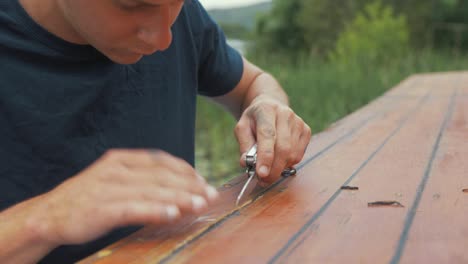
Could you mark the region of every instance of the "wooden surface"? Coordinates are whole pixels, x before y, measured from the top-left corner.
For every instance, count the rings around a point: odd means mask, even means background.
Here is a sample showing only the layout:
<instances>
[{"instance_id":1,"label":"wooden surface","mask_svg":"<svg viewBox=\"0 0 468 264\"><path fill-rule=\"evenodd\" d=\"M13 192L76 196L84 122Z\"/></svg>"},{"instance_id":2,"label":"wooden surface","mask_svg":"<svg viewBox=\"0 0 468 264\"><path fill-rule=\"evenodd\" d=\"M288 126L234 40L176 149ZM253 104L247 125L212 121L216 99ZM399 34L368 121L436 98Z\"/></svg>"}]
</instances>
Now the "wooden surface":
<instances>
[{"instance_id":1,"label":"wooden surface","mask_svg":"<svg viewBox=\"0 0 468 264\"><path fill-rule=\"evenodd\" d=\"M246 177L242 176L221 187L222 202L201 218L188 218L175 225L162 228L148 227L82 261L81 263L327 263L468 263L468 191L464 192L468 187L468 73L461 72L412 76L373 102L335 124L326 131L313 138L295 177L284 178L266 190L259 189L254 192L252 199L239 207L235 207L235 199ZM346 189L342 186L355 187L359 190Z\"/></svg>"}]
</instances>

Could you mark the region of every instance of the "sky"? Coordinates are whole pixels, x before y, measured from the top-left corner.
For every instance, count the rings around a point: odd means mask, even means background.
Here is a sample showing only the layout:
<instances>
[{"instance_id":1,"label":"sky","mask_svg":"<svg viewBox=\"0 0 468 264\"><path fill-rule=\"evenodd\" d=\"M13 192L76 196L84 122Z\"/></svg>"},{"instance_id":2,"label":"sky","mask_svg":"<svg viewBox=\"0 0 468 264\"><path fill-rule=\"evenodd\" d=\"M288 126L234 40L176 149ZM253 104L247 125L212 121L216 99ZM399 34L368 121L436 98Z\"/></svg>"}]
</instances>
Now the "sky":
<instances>
[{"instance_id":1,"label":"sky","mask_svg":"<svg viewBox=\"0 0 468 264\"><path fill-rule=\"evenodd\" d=\"M218 8L235 7L258 3L266 1L267 0L199 0L203 5L206 9Z\"/></svg>"}]
</instances>

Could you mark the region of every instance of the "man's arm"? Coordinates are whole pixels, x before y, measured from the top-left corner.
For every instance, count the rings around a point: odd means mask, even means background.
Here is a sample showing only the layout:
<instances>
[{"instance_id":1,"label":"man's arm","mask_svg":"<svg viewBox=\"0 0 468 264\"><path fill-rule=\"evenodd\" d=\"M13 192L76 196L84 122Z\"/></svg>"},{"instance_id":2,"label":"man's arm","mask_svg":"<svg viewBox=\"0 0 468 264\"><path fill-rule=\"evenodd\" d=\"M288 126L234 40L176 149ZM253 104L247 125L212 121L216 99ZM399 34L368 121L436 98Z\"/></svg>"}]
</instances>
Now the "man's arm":
<instances>
[{"instance_id":1,"label":"man's arm","mask_svg":"<svg viewBox=\"0 0 468 264\"><path fill-rule=\"evenodd\" d=\"M209 185L194 169L191 165L180 159L162 151L134 150L110 150L90 166L61 184L49 192L16 205L0 213L0 263L35 263L56 247L63 245L72 245L85 243L96 239L116 228L124 226L149 224L158 225L169 223L186 214L199 214L220 196L215 188Z\"/></svg>"},{"instance_id":2,"label":"man's arm","mask_svg":"<svg viewBox=\"0 0 468 264\"><path fill-rule=\"evenodd\" d=\"M0 213L0 263L35 263L52 250L55 246L48 242L40 238L40 229L42 224L40 219L34 215L38 208L33 205L42 197L37 197L16 205Z\"/></svg>"},{"instance_id":3,"label":"man's arm","mask_svg":"<svg viewBox=\"0 0 468 264\"><path fill-rule=\"evenodd\" d=\"M278 82L270 75L249 62L244 58L244 72L238 85L226 95L214 98L214 100L228 108L233 115L239 120L235 130L241 153L245 153L253 144L258 143L258 155L257 172L264 182L269 183L276 181L284 168L295 165L302 160L306 148L311 138L311 128L300 119L289 106L288 97Z\"/></svg>"},{"instance_id":4,"label":"man's arm","mask_svg":"<svg viewBox=\"0 0 468 264\"><path fill-rule=\"evenodd\" d=\"M277 81L269 74L265 72L255 65L243 58L243 65L244 71L241 80L231 92L223 96L215 97L214 100L224 106L239 120L244 111L256 97L263 94L275 99L289 106L288 97Z\"/></svg>"}]
</instances>

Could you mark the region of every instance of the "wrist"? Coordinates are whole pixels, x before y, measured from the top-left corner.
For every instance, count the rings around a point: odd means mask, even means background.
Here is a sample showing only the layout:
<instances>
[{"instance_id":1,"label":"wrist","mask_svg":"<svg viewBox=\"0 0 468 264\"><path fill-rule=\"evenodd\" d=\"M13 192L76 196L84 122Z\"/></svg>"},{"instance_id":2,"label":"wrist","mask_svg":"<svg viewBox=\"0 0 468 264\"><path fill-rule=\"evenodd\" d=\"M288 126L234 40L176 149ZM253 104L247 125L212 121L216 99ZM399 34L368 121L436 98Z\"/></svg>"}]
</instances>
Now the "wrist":
<instances>
[{"instance_id":1,"label":"wrist","mask_svg":"<svg viewBox=\"0 0 468 264\"><path fill-rule=\"evenodd\" d=\"M33 263L37 262L57 246L50 242L50 240L44 239L46 236L43 230L45 226L40 217L36 217L36 203L37 198L33 198L24 202L18 204L0 213L0 263Z\"/></svg>"},{"instance_id":2,"label":"wrist","mask_svg":"<svg viewBox=\"0 0 468 264\"><path fill-rule=\"evenodd\" d=\"M289 102L287 97L279 97L274 95L266 94L262 94L255 97L246 108L247 108L250 106L267 102L268 103L272 103L277 105L288 106L289 108Z\"/></svg>"},{"instance_id":3,"label":"wrist","mask_svg":"<svg viewBox=\"0 0 468 264\"><path fill-rule=\"evenodd\" d=\"M61 244L54 237L57 232L54 231L54 225L51 219L51 213L48 207L45 194L34 198L28 201L28 205L29 209L24 219L24 229L29 242L32 243L40 243L44 249L51 250L59 246Z\"/></svg>"}]
</instances>

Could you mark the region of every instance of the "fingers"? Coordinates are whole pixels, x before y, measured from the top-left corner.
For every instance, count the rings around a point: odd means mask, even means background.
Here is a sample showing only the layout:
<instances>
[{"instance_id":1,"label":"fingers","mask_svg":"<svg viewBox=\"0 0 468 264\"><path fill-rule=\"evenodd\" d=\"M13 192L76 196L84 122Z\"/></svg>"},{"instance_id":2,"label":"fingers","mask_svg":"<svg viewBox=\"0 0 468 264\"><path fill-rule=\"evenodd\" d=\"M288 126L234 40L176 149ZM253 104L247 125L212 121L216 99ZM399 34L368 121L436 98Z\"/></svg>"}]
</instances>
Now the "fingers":
<instances>
[{"instance_id":1,"label":"fingers","mask_svg":"<svg viewBox=\"0 0 468 264\"><path fill-rule=\"evenodd\" d=\"M106 197L112 197L107 202L125 204L133 206L132 208L120 208L128 214L135 212L140 212L136 209L146 208L144 204L150 202L155 205L168 206L174 206L180 214L197 214L203 212L212 203L218 199L219 194L215 188L208 185L206 181L186 162L161 151L133 150L110 150L103 159L107 164L107 169L103 172L105 185L107 186L106 191L113 192ZM108 163L122 165L109 167ZM136 203L142 203L141 207L137 207ZM155 217L158 215L151 213L150 217ZM130 216L125 215L125 219L130 219ZM139 218L135 216L137 222Z\"/></svg>"},{"instance_id":2,"label":"fingers","mask_svg":"<svg viewBox=\"0 0 468 264\"><path fill-rule=\"evenodd\" d=\"M277 133L276 124L276 113L273 111L267 111L264 109L258 109L255 115L256 127L257 149L257 162L256 166L258 175L263 178L269 176L275 153L275 146Z\"/></svg>"},{"instance_id":3,"label":"fingers","mask_svg":"<svg viewBox=\"0 0 468 264\"><path fill-rule=\"evenodd\" d=\"M114 205L106 208L107 214L116 222L115 226L141 225L142 224L163 224L171 222L181 217L181 213L178 207L174 205L169 205L161 204L150 202L136 202L130 201L128 202Z\"/></svg>"},{"instance_id":4,"label":"fingers","mask_svg":"<svg viewBox=\"0 0 468 264\"><path fill-rule=\"evenodd\" d=\"M123 201L131 199L141 199L146 201L151 200L156 203L167 203L177 205L183 212L194 213L199 213L211 203L217 200L219 195L215 188L207 184L205 180L199 177L193 177L194 171L187 174L181 174L172 168L166 167L145 167L129 169L124 167L119 170L113 169L112 175L104 179L106 187L109 192L113 191L116 195L111 195L115 201Z\"/></svg>"},{"instance_id":5,"label":"fingers","mask_svg":"<svg viewBox=\"0 0 468 264\"><path fill-rule=\"evenodd\" d=\"M193 167L183 160L160 150L156 150L134 149L130 150L126 149L113 149L106 152L101 159L103 159L108 162L112 162L120 164L129 168L152 167L169 167L176 171L180 173L196 176Z\"/></svg>"},{"instance_id":6,"label":"fingers","mask_svg":"<svg viewBox=\"0 0 468 264\"><path fill-rule=\"evenodd\" d=\"M52 241L56 241L60 244L69 244L82 243L93 240L112 229L118 226L130 224L157 224L166 223L188 214L199 214L209 207L219 196L218 192L204 181L188 163L163 152L151 152L144 150L111 150L90 166L43 196L44 204L51 205L46 221L48 229L42 233Z\"/></svg>"},{"instance_id":7,"label":"fingers","mask_svg":"<svg viewBox=\"0 0 468 264\"><path fill-rule=\"evenodd\" d=\"M170 190L176 190L181 192L185 192L190 194L200 196L207 200L211 201L216 200L218 196L217 192L215 188L209 185L203 180L195 179L188 175L178 174L173 171L169 170L161 170L156 172L150 169L140 169L138 170L134 170L134 178L143 178L139 182L139 187L151 186L153 188L160 188Z\"/></svg>"},{"instance_id":8,"label":"fingers","mask_svg":"<svg viewBox=\"0 0 468 264\"><path fill-rule=\"evenodd\" d=\"M245 159L247 151L253 146L256 142L254 134L254 129L252 123L248 117L244 116L242 116L235 128L235 132L236 138L239 144L239 149L241 154L240 165L245 168Z\"/></svg>"},{"instance_id":9,"label":"fingers","mask_svg":"<svg viewBox=\"0 0 468 264\"><path fill-rule=\"evenodd\" d=\"M116 188L115 190L121 193L120 199L116 199L107 202L111 204L116 203L125 203L129 201L145 203L150 202L155 204L170 205L176 206L182 214L197 214L202 212L217 199L211 195L200 195L174 188L166 188L151 186L144 186L140 187L136 187L131 189L127 188Z\"/></svg>"},{"instance_id":10,"label":"fingers","mask_svg":"<svg viewBox=\"0 0 468 264\"><path fill-rule=\"evenodd\" d=\"M306 149L311 138L311 131L308 125L287 106L275 104L270 101L259 103L246 110L246 113L242 116L251 121L248 122L242 119L236 128L236 135L251 135L252 132L255 137L258 145L257 152L257 173L261 180L267 183L271 183L277 180L285 168L290 167L300 162L303 158ZM244 152L254 144L251 137L243 136L245 141L238 140L240 144L244 144L239 148ZM245 124L250 123L255 125L250 127ZM242 160L246 159L244 155L240 159Z\"/></svg>"},{"instance_id":11,"label":"fingers","mask_svg":"<svg viewBox=\"0 0 468 264\"><path fill-rule=\"evenodd\" d=\"M293 129L296 125L294 122L294 113L287 111L278 112L277 121L277 139L275 145L274 160L272 164L271 171L269 177L264 180L269 183L270 183L276 180L284 169L290 164L291 158L293 154L295 144L294 144L298 137L297 132Z\"/></svg>"},{"instance_id":12,"label":"fingers","mask_svg":"<svg viewBox=\"0 0 468 264\"><path fill-rule=\"evenodd\" d=\"M304 128L303 126L302 132L299 138L298 145L297 143L298 148L296 154L295 164L301 162L304 157L305 153L310 142L312 136L312 132L310 127L306 124L304 122Z\"/></svg>"}]
</instances>

